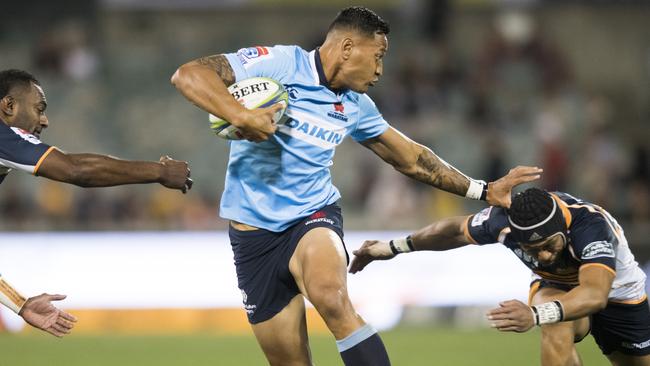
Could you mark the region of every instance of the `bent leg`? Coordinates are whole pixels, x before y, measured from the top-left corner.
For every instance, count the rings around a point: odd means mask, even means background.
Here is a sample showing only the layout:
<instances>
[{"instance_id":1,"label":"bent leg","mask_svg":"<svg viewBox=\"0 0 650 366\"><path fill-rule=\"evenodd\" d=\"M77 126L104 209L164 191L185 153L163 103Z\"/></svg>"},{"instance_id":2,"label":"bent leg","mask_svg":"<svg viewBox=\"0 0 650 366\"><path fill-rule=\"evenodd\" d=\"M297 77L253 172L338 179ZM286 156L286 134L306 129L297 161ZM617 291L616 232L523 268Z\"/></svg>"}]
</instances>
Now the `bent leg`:
<instances>
[{"instance_id":1,"label":"bent leg","mask_svg":"<svg viewBox=\"0 0 650 366\"><path fill-rule=\"evenodd\" d=\"M301 292L307 297L317 310L336 339L339 350L346 365L373 365L378 366L389 365L388 357L383 344L375 330L364 322L354 309L348 295L347 288L347 267L345 249L339 236L330 229L323 227L318 227L309 231L301 238L289 264L289 268Z\"/></svg>"},{"instance_id":2,"label":"bent leg","mask_svg":"<svg viewBox=\"0 0 650 366\"><path fill-rule=\"evenodd\" d=\"M278 365L287 366L311 366L311 355L308 342L308 337L306 323L304 299L302 295L297 295L291 301L283 310L268 320L256 324L252 324L253 331L270 365L274 366Z\"/></svg>"},{"instance_id":3,"label":"bent leg","mask_svg":"<svg viewBox=\"0 0 650 366\"><path fill-rule=\"evenodd\" d=\"M551 324L541 325L541 366L581 366L582 363L575 347L574 341L584 338L589 329L589 319L587 317L572 321L568 321ZM566 291L548 287L539 290L534 296L532 300L533 305L541 304L555 299Z\"/></svg>"}]
</instances>

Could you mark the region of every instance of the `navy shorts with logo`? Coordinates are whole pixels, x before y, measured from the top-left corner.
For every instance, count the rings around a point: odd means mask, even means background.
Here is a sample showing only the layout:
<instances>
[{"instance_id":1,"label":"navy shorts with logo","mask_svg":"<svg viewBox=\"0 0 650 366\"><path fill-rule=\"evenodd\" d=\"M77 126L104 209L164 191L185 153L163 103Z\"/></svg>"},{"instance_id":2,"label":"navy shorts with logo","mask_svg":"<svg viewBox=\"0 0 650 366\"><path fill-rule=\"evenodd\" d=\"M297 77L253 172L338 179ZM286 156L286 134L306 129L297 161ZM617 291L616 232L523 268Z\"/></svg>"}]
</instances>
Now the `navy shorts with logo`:
<instances>
[{"instance_id":1,"label":"navy shorts with logo","mask_svg":"<svg viewBox=\"0 0 650 366\"><path fill-rule=\"evenodd\" d=\"M334 231L343 239L341 208L336 204L332 204L303 219L283 232L274 232L262 229L247 231L241 231L230 226L229 235L233 251L239 287L242 293L244 305L250 324L262 322L271 318L282 310L300 292L289 269L289 261L300 239L310 230L317 227L325 227Z\"/></svg>"},{"instance_id":2,"label":"navy shorts with logo","mask_svg":"<svg viewBox=\"0 0 650 366\"><path fill-rule=\"evenodd\" d=\"M590 315L590 331L603 354L608 355L616 351L629 355L636 356L642 356L650 354L650 309L647 298L639 304L628 304L612 302L608 302L607 306L602 310ZM535 280L540 283L539 288L552 287L567 291L571 290L572 286L563 285L541 280Z\"/></svg>"},{"instance_id":3,"label":"navy shorts with logo","mask_svg":"<svg viewBox=\"0 0 650 366\"><path fill-rule=\"evenodd\" d=\"M605 309L591 315L591 331L603 354L608 355L615 351L634 356L642 356L650 354L650 310L647 299L638 304L628 304L609 302Z\"/></svg>"}]
</instances>

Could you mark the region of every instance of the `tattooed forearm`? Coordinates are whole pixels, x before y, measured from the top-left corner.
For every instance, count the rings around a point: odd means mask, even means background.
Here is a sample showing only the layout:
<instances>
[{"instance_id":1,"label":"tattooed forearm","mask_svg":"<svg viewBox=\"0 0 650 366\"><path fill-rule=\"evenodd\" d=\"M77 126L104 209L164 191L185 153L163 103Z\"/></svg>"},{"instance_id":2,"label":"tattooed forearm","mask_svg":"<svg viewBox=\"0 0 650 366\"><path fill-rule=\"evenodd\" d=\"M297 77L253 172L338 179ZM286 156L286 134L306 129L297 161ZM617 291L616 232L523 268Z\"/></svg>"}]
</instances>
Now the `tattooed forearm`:
<instances>
[{"instance_id":1,"label":"tattooed forearm","mask_svg":"<svg viewBox=\"0 0 650 366\"><path fill-rule=\"evenodd\" d=\"M409 176L417 180L439 188L448 192L463 196L466 194L469 186L469 178L455 168L441 159L428 149L424 149L418 157L416 164L416 168Z\"/></svg>"},{"instance_id":2,"label":"tattooed forearm","mask_svg":"<svg viewBox=\"0 0 650 366\"><path fill-rule=\"evenodd\" d=\"M195 61L200 64L208 67L216 71L226 86L232 85L235 81L235 77L234 72L227 59L224 55L214 55L210 56L201 57Z\"/></svg>"}]
</instances>

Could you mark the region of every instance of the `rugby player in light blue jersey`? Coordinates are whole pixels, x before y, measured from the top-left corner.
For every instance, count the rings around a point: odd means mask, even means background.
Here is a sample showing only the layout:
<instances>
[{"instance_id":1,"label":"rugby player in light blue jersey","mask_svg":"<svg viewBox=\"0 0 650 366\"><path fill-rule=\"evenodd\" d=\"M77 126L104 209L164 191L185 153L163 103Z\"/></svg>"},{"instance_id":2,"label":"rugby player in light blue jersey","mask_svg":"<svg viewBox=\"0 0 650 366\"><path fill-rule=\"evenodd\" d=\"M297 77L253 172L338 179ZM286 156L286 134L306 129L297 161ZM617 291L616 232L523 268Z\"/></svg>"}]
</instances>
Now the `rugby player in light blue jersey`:
<instances>
[{"instance_id":1,"label":"rugby player in light blue jersey","mask_svg":"<svg viewBox=\"0 0 650 366\"><path fill-rule=\"evenodd\" d=\"M189 176L190 172L186 162L177 161L165 156L156 162L120 160L110 156L95 154L72 154L61 151L40 141L40 133L49 126L49 121L45 113L47 102L44 92L38 80L32 75L24 71L12 69L0 71L0 184L13 169L55 180L85 187L99 187L141 183L159 183L169 188L180 190L184 193L191 188L192 182ZM51 301L64 299L66 295L54 295L44 294L26 299L0 277L0 302L18 314L29 324L59 337L69 333L76 320L73 316L62 311L53 306Z\"/></svg>"},{"instance_id":2,"label":"rugby player in light blue jersey","mask_svg":"<svg viewBox=\"0 0 650 366\"><path fill-rule=\"evenodd\" d=\"M533 272L528 305L516 300L502 301L500 307L490 311L487 316L493 327L501 331L525 332L535 325L541 325L541 365L582 365L573 342L580 342L590 331L601 350L614 366L650 366L650 313L645 287L646 276L634 259L622 229L611 215L600 207L562 192L546 192L534 187L516 195L509 210L498 207L489 207L473 215L437 221L407 237L386 242L368 240L356 252L350 268L351 274L360 271L372 261L391 259L400 253L418 250L444 251L472 244L485 245L499 242L509 249Z\"/></svg>"},{"instance_id":3,"label":"rugby player in light blue jersey","mask_svg":"<svg viewBox=\"0 0 650 366\"><path fill-rule=\"evenodd\" d=\"M387 50L388 24L373 12L363 7L351 7L341 11L331 25L324 43L315 50L307 51L295 46L254 47L242 49L235 53L203 57L181 66L172 77L172 82L185 97L204 110L228 121L240 129L247 140L232 141L220 213L222 217L231 220L230 237L235 259L239 286L244 299L244 306L256 337L271 365L311 365L306 326L304 296L313 304L336 339L341 356L346 365L389 365L389 359L380 337L354 310L347 293L346 280L347 254L343 243L342 218L337 202L341 195L332 183L329 170L336 146L347 136L364 145L403 174L446 191L474 199L483 199L494 205L509 206L512 186L539 178L541 169L529 167L518 167L496 182L488 184L468 178L425 147L416 143L388 125L365 92L379 80L383 70L382 60ZM228 92L226 86L250 77L269 77L282 83L289 92L289 104L284 119L277 125L272 124L272 116L280 106L251 110L244 109Z\"/></svg>"}]
</instances>

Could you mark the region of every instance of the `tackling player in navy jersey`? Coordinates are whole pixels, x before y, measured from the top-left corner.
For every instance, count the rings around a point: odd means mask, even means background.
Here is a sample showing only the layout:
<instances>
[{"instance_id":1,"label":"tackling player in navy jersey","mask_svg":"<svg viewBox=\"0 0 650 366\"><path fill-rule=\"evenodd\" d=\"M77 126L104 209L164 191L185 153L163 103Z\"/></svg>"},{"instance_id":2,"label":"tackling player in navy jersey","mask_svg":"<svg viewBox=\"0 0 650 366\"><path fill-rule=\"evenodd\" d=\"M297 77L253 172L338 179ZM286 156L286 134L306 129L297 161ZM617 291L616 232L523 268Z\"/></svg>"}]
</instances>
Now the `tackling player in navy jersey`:
<instances>
[{"instance_id":1,"label":"tackling player in navy jersey","mask_svg":"<svg viewBox=\"0 0 650 366\"><path fill-rule=\"evenodd\" d=\"M392 259L396 254L418 250L442 251L473 244L483 245L499 242L511 250L533 273L529 301L530 306L516 300L505 301L487 314L492 326L501 331L525 332L535 325L540 325L542 336L541 365L582 365L573 343L582 340L590 331L601 349L614 366L650 366L650 312L645 291L645 275L631 253L622 229L609 213L598 206L560 192L549 193L532 187L516 196L509 210L497 207L489 207L474 215L452 218L436 222L416 232L408 237L387 242L367 241L356 252L350 268L350 273L356 273L374 260Z\"/></svg>"},{"instance_id":2,"label":"tackling player in navy jersey","mask_svg":"<svg viewBox=\"0 0 650 366\"><path fill-rule=\"evenodd\" d=\"M99 187L143 183L159 183L169 188L181 190L184 194L191 186L190 172L186 162L177 161L165 156L158 162L120 160L106 155L90 154L69 154L43 143L39 140L42 130L50 126L45 112L47 105L45 95L37 79L29 73L19 70L0 70L0 184L11 170L16 169L47 178L84 187ZM0 301L21 316L30 324L57 336L67 334L73 326L74 317L57 309L51 304L51 300L62 300L66 296L44 294L26 299L0 278Z\"/></svg>"},{"instance_id":3,"label":"tackling player in navy jersey","mask_svg":"<svg viewBox=\"0 0 650 366\"><path fill-rule=\"evenodd\" d=\"M230 237L234 253L239 286L244 299L244 306L256 337L271 365L311 365L306 327L304 297L313 304L336 339L339 351L346 365L389 365L389 360L384 345L375 330L364 322L354 309L348 296L346 277L347 254L343 241L341 212L336 203L341 194L332 183L329 169L336 147L347 136L364 145L403 174L449 192L509 207L511 187L538 178L541 169L520 166L503 178L489 185L469 178L438 157L429 149L413 141L389 126L365 92L379 80L383 70L383 58L388 49L389 25L373 12L363 7L351 7L341 11L329 28L325 41L318 49L307 51L297 46L251 47L232 53L203 57L181 66L172 77L172 83L192 103L238 127L247 140L231 141L225 187L221 201L220 216L231 220ZM271 118L281 105L247 111L227 91L226 86L250 77L269 77L282 83L290 93L285 118L275 125Z\"/></svg>"},{"instance_id":4,"label":"tackling player in navy jersey","mask_svg":"<svg viewBox=\"0 0 650 366\"><path fill-rule=\"evenodd\" d=\"M27 72L18 70L0 71L0 184L12 169L22 170L32 174L83 187L100 187L144 183L159 183L171 189L178 189L185 193L191 186L190 172L186 162L177 161L165 156L160 158L159 162L121 160L110 156L86 153L82 154L67 153L39 141L41 131L50 125L45 113L47 103L44 92L37 79Z\"/></svg>"}]
</instances>

